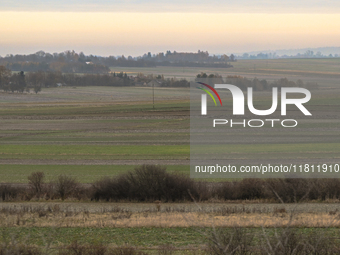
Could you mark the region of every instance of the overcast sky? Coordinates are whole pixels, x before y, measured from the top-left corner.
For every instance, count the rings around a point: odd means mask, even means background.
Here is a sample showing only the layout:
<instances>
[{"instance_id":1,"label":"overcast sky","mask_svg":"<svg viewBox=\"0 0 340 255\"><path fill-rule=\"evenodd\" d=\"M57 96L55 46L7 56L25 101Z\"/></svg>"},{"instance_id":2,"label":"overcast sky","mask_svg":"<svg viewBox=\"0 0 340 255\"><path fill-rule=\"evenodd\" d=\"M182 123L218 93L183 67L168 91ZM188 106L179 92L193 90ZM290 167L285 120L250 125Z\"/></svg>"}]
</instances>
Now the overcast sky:
<instances>
[{"instance_id":1,"label":"overcast sky","mask_svg":"<svg viewBox=\"0 0 340 255\"><path fill-rule=\"evenodd\" d=\"M317 1L313 0L288 1L266 0L258 1L244 0L232 1L200 0L196 1L132 0L123 1L85 0L68 1L64 0L18 0L14 1L0 0L0 55L13 54L27 54L42 50L49 52L60 52L66 50L82 51L86 54L107 55L127 55L137 56L149 51L153 53L162 52L167 50L186 51L206 50L212 53L225 53L315 47L340 46L340 1L330 0Z\"/></svg>"},{"instance_id":2,"label":"overcast sky","mask_svg":"<svg viewBox=\"0 0 340 255\"><path fill-rule=\"evenodd\" d=\"M231 13L236 12L271 12L306 13L310 12L337 13L340 9L340 2L337 0L259 0L212 0L208 1L204 0L120 0L113 1L101 0L75 0L71 1L63 0L18 0L12 1L6 0L2 0L0 4L1 10L24 11L65 11L72 12L79 11L92 12L96 11L133 12L222 12L227 12Z\"/></svg>"}]
</instances>

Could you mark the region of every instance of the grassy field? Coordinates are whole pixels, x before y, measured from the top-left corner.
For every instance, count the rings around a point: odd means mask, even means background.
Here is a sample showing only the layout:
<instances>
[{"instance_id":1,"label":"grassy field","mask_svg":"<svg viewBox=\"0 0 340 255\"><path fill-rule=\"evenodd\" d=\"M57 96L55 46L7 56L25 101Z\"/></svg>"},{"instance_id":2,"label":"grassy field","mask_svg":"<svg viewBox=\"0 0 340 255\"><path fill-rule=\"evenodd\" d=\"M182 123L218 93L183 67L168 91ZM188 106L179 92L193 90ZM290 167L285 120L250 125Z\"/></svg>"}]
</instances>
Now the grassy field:
<instances>
[{"instance_id":1,"label":"grassy field","mask_svg":"<svg viewBox=\"0 0 340 255\"><path fill-rule=\"evenodd\" d=\"M29 103L23 104L25 103L9 105L7 104L3 107L1 107L0 116L47 116L79 116L84 115L101 116L103 117L112 114L117 114L122 113L126 114L133 113L141 113L143 116L143 112L151 112L155 114L164 111L176 112L187 111L189 106L189 102L185 100L183 101L174 100L174 102L161 102L156 104L156 108L154 110L152 104L147 104L144 102L124 103L93 103L89 102L77 103L70 103L66 105L60 104L42 103L38 105Z\"/></svg>"},{"instance_id":2,"label":"grassy field","mask_svg":"<svg viewBox=\"0 0 340 255\"><path fill-rule=\"evenodd\" d=\"M237 228L243 227L246 234L254 237L251 245L258 245L267 239L276 238L283 231L288 231L284 228L289 226L289 231L295 231L292 240L299 240L299 242L308 235L313 235L314 241L319 241L318 236L335 239L339 236L339 215L336 204L325 203L321 204L315 203L291 204L259 204L249 203L236 204L214 203L200 203L196 204L188 203L161 204L151 203L90 203L58 202L44 203L35 202L31 203L9 203L0 205L0 243L7 243L11 240L44 247L59 247L73 243L104 244L115 246L128 245L151 251L165 244L170 244L177 249L192 251L206 248L209 241L214 231L225 230L232 232Z\"/></svg>"},{"instance_id":3,"label":"grassy field","mask_svg":"<svg viewBox=\"0 0 340 255\"><path fill-rule=\"evenodd\" d=\"M239 75L251 78L264 78L270 81L280 78L287 77L287 78L295 81L299 79L306 81L316 81L321 87L338 87L338 82L337 81L340 77L340 59L326 59L280 59L258 60L239 60L236 62L232 62L233 68L211 68L165 67L143 68L122 68L116 67L111 70L115 72L126 72L132 75L135 75L139 73L150 74L162 74L166 77L172 78L172 77L192 79L200 72L213 73L217 73L225 77L228 75Z\"/></svg>"},{"instance_id":4,"label":"grassy field","mask_svg":"<svg viewBox=\"0 0 340 255\"><path fill-rule=\"evenodd\" d=\"M46 182L52 181L59 175L63 174L71 176L76 178L79 182L84 183L91 183L96 180L100 179L107 176L114 176L134 170L134 165L24 165L11 164L7 165L1 165L0 180L4 183L28 183L27 176L32 172L45 172ZM189 165L167 165L167 171L172 172L188 175L189 173Z\"/></svg>"},{"instance_id":5,"label":"grassy field","mask_svg":"<svg viewBox=\"0 0 340 255\"><path fill-rule=\"evenodd\" d=\"M19 240L26 240L28 235L30 238L29 243L42 246L47 244L45 242L50 239L53 245L69 244L76 240L81 243L108 243L114 245L124 245L128 244L132 246L152 247L167 244L172 244L177 247L190 246L200 247L204 242L205 238L201 233L193 228L110 228L44 228L17 227L13 228L4 228L0 229L0 234L2 231L2 236L16 235Z\"/></svg>"},{"instance_id":6,"label":"grassy field","mask_svg":"<svg viewBox=\"0 0 340 255\"><path fill-rule=\"evenodd\" d=\"M85 160L98 159L110 159L114 160L127 159L133 160L144 159L186 159L189 155L189 145L128 145L116 146L100 145L102 146L90 145L85 146L77 145L35 145L30 148L30 146L24 145L5 145L0 147L2 152L0 158L5 159L60 159L64 160L73 159L81 159Z\"/></svg>"},{"instance_id":7,"label":"grassy field","mask_svg":"<svg viewBox=\"0 0 340 255\"><path fill-rule=\"evenodd\" d=\"M29 103L36 104L41 103L41 106L46 106L48 102L52 104L56 103L63 107L66 104L71 105L74 103L84 102L84 104L80 104L81 107L86 107L89 103L115 104L124 103L123 108L128 108L128 105L137 105L143 102L152 107L153 91L151 87L110 87L94 86L92 87L80 87L76 88L72 87L50 88L45 88L37 95L33 93L24 95L15 93L11 96L7 96L7 93L3 94L0 94L0 103L13 103L24 104ZM189 88L178 88L174 89L170 88L154 88L154 94L155 102L160 104L167 101L184 100L189 100Z\"/></svg>"},{"instance_id":8,"label":"grassy field","mask_svg":"<svg viewBox=\"0 0 340 255\"><path fill-rule=\"evenodd\" d=\"M240 208L240 210L235 212L232 208L225 207L210 213L200 211L198 212L192 212L184 205L185 211L171 211L171 206L160 206L160 211L158 211L156 206L149 211L135 212L121 210L113 211L105 211L98 213L89 213L88 211L74 212L72 206L65 212L57 212L53 210L50 211L39 209L35 212L27 212L15 213L13 209L10 214L6 214L3 208L2 217L3 220L0 227L29 227L48 227L63 228L67 227L76 228L80 227L85 228L128 228L143 227L166 228L211 227L212 225L216 227L264 227L268 228L277 227L306 227L310 228L315 227L339 227L340 223L335 211L334 215L329 213L319 213L311 212L295 213L291 219L290 214L285 211L282 213L276 212L280 209L285 210L283 206L277 208L272 212L253 211Z\"/></svg>"},{"instance_id":9,"label":"grassy field","mask_svg":"<svg viewBox=\"0 0 340 255\"><path fill-rule=\"evenodd\" d=\"M103 176L116 175L125 171L133 169L136 164L152 163L165 165L170 164L168 170L188 174L189 142L189 112L188 89L156 89L156 103L154 109L150 100L151 92L150 88L121 88L88 87L84 88L54 88L44 89L42 93L37 95L29 95L0 93L0 118L1 122L0 129L0 168L1 182L15 182L20 183L27 182L26 178L29 173L35 171L44 171L48 179L60 174L67 174L76 175L81 183L89 183Z\"/></svg>"},{"instance_id":10,"label":"grassy field","mask_svg":"<svg viewBox=\"0 0 340 255\"><path fill-rule=\"evenodd\" d=\"M40 94L0 93L0 168L1 182L24 182L26 177L18 178L17 170L25 176L36 169L47 171L47 175L63 173L69 173L74 170L78 173L83 169L86 174L79 177L79 182L90 182L99 176L116 174L132 168L137 164L149 163L167 165L169 171L185 172L188 167L190 155L189 146L190 137L189 132L190 123L189 112L189 88L155 88L155 106L152 105L152 88L144 87L114 88L116 87L100 87L56 88L45 88ZM271 135L276 137L275 145L269 143L267 138L269 129L265 128L256 131L256 135L248 134L248 128L231 130L226 137L232 146L226 149L227 157L231 160L243 159L248 160L260 159L269 156L273 159L293 159L314 160L318 158L338 159L339 155L340 132L338 128L339 108L339 90L337 82L340 72L338 59L281 59L277 60L243 60L233 63L234 68L216 69L167 67L147 68L125 68L112 70L133 73L162 73L169 77L181 77L193 78L199 72L218 73L224 76L234 74L270 79L285 77L295 80L300 78L306 81L319 79L326 83L318 83L322 89L313 93L312 99L307 105L317 122L306 119L299 120L299 126L293 131L278 127L269 130ZM254 95L258 99L256 107L265 108L272 104L268 99L268 91ZM229 107L233 103L229 96L223 103ZM291 111L292 116L299 116L297 111ZM9 176L12 170L13 177Z\"/></svg>"},{"instance_id":11,"label":"grassy field","mask_svg":"<svg viewBox=\"0 0 340 255\"><path fill-rule=\"evenodd\" d=\"M10 240L10 235L16 237L16 240L41 246L46 246L46 244L51 242L52 246L59 246L77 241L80 243L97 244L102 243L114 245L129 245L142 248L144 250L152 250L160 246L167 244L171 244L177 248L192 250L202 249L209 241L207 237L203 233L209 234L213 230L210 228L151 228L65 228L40 228L18 227L12 228L1 228L2 238L0 239L2 242L5 236ZM297 231L300 233L308 234L312 233L333 238L339 235L338 228L304 228ZM260 237L263 230L260 228L248 228L246 232L259 235ZM272 229L265 229L269 236L274 236L276 231L273 227ZM177 254L183 254L181 251Z\"/></svg>"},{"instance_id":12,"label":"grassy field","mask_svg":"<svg viewBox=\"0 0 340 255\"><path fill-rule=\"evenodd\" d=\"M31 172L40 171L45 173L47 182L53 180L61 174L73 175L80 183L91 183L105 176L114 176L134 169L135 165L148 164L164 164L170 172L189 174L190 143L189 88L155 88L155 105L152 104L152 88L142 87L119 88L94 86L71 88L44 88L40 94L0 93L0 183L27 183L27 177ZM308 108L313 114L313 120L299 117L299 127L293 131L278 127L270 130L270 135L277 138L275 145L267 141L268 129L257 130L252 136L248 135L248 128L230 130L227 136L230 145L224 153L232 161L241 159L247 162L255 162L269 157L276 163L293 159L302 162L317 162L322 159L328 159L338 163L340 156L340 134L338 122L340 114L339 86L340 70L340 59L281 59L279 60L246 60L233 63L234 67L217 69L203 68L162 67L152 68L112 68L115 72L163 74L168 77L193 79L199 72L218 73L224 77L234 75L263 78L271 81L285 77L291 80L315 81L320 87L308 104ZM36 213L11 214L11 211L0 214L0 243L13 238L20 241L41 246L51 242L54 247L77 241L81 243L103 243L113 245L130 245L149 250L164 244L171 244L180 249L199 250L208 241L201 231L211 231L211 218L215 219L217 225L231 227L228 223L238 222L250 233L261 234L263 230L259 227L268 223L268 234L274 236L276 227L284 225L289 217L284 213L278 215L247 212L239 214L217 215L198 213L185 215L196 222L195 227L185 225L182 212L173 215L157 212L151 211L130 214L126 211L120 212L96 214L78 213L52 215L53 210L41 216ZM331 215L329 210L321 213L309 212L309 206L298 216L296 224L302 233L317 233L321 235L338 236L338 219L331 224L334 217L339 217L333 206ZM256 106L265 108L272 103L264 98ZM268 96L268 92L254 94L259 98ZM230 107L232 102L230 98L222 102ZM197 225L209 222L209 227L203 228ZM292 117L299 116L297 111L292 111ZM97 208L100 203L87 203ZM136 204L137 208L143 208L143 204ZM266 204L258 204L262 208L267 208ZM112 224L121 221L119 227ZM185 254L182 250L176 254ZM56 216L60 222L54 221Z\"/></svg>"}]
</instances>

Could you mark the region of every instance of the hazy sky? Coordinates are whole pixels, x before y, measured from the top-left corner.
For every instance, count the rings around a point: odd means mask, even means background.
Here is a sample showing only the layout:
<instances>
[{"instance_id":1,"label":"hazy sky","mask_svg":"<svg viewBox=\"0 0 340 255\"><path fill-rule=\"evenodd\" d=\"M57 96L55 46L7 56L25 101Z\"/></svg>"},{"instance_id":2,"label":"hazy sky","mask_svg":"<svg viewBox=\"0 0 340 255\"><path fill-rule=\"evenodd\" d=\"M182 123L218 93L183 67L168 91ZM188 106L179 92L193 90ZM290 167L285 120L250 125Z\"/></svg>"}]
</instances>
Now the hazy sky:
<instances>
[{"instance_id":1,"label":"hazy sky","mask_svg":"<svg viewBox=\"0 0 340 255\"><path fill-rule=\"evenodd\" d=\"M64 0L18 0L14 1L0 0L0 55L13 54L27 54L42 50L49 52L60 52L66 50L82 51L86 54L107 55L127 55L137 56L149 51L153 53L163 52L167 50L188 51L207 50L211 53L221 53L244 52L258 50L267 50L335 46L340 46L340 1L330 0L302 0L298 1L268 0L257 1L245 0L232 1L200 0L196 1L132 0L121 1L87 0L68 1Z\"/></svg>"}]
</instances>

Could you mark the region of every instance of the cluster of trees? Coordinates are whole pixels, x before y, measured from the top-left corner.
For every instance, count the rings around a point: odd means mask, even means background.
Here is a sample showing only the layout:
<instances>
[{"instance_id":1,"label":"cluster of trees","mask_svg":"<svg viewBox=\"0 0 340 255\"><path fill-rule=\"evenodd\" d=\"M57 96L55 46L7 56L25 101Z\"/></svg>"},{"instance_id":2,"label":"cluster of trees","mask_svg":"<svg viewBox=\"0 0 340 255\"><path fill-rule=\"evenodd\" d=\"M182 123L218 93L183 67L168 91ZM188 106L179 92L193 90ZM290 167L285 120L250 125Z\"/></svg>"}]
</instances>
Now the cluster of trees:
<instances>
[{"instance_id":1,"label":"cluster of trees","mask_svg":"<svg viewBox=\"0 0 340 255\"><path fill-rule=\"evenodd\" d=\"M59 85L76 86L130 86L134 85L133 80L128 77L127 74L122 72L117 74L116 73L112 74L87 74L81 75L73 74L67 73L69 74L64 74L60 72L44 72L40 71L38 72L33 72L26 75L26 79L29 84L37 84L43 87L55 87Z\"/></svg>"},{"instance_id":2,"label":"cluster of trees","mask_svg":"<svg viewBox=\"0 0 340 255\"><path fill-rule=\"evenodd\" d=\"M39 51L35 53L27 55L13 55L9 54L4 57L0 57L0 64L5 66L12 71L59 71L65 73L109 73L109 67L115 66L126 67L143 67L166 66L181 66L204 67L232 67L231 62L236 61L236 57L232 54L229 56L225 55L217 56L216 55L210 56L208 52L199 51L196 53L175 52L167 51L164 55L164 53L153 54L149 53L142 56L136 57L129 56L125 57L124 55L116 57L114 56L105 57L90 55L86 56L83 52L77 53L74 51L67 51L60 53L55 53L51 54L43 51Z\"/></svg>"},{"instance_id":3,"label":"cluster of trees","mask_svg":"<svg viewBox=\"0 0 340 255\"><path fill-rule=\"evenodd\" d=\"M0 89L4 90L5 92L9 91L14 92L16 91L22 93L25 91L30 93L30 89L33 89L35 93L37 93L41 91L41 85L37 83L27 82L26 74L22 71L18 73L13 73L9 70L3 66L0 66Z\"/></svg>"},{"instance_id":4,"label":"cluster of trees","mask_svg":"<svg viewBox=\"0 0 340 255\"><path fill-rule=\"evenodd\" d=\"M158 53L158 54L151 57L151 53L149 51L148 55L143 55L143 58L149 58L154 59L159 62L162 61L169 61L178 62L182 61L197 62L208 62L212 63L217 62L232 62L236 61L235 57L232 53L229 57L225 54L220 56L213 55L212 57L208 52L209 51L201 51L199 49L197 53L175 52L167 51L166 54L162 53Z\"/></svg>"},{"instance_id":5,"label":"cluster of trees","mask_svg":"<svg viewBox=\"0 0 340 255\"><path fill-rule=\"evenodd\" d=\"M61 81L62 83L67 85L68 86L133 86L135 85L134 80L129 77L128 77L126 73L120 72L122 73L114 74L89 74L83 75L67 74L61 75Z\"/></svg>"},{"instance_id":6,"label":"cluster of trees","mask_svg":"<svg viewBox=\"0 0 340 255\"><path fill-rule=\"evenodd\" d=\"M135 78L135 84L138 85L146 85L155 82L156 86L163 87L189 87L191 83L187 80L183 78L179 79L175 78L164 78L164 75L157 75L151 74L145 75L142 73L138 73L136 77Z\"/></svg>"},{"instance_id":7,"label":"cluster of trees","mask_svg":"<svg viewBox=\"0 0 340 255\"><path fill-rule=\"evenodd\" d=\"M261 51L261 53L250 55L252 54L245 53L241 56L238 56L239 59L271 59L278 58L278 57L275 52L273 53L262 53Z\"/></svg>"},{"instance_id":8,"label":"cluster of trees","mask_svg":"<svg viewBox=\"0 0 340 255\"><path fill-rule=\"evenodd\" d=\"M147 85L151 82L157 82L157 86L164 87L190 87L190 82L185 79L166 78L162 75L155 75L151 74L145 75L142 73L140 73L135 77L128 76L127 73L121 72L117 73L101 74L85 74L81 75L75 74L64 74L60 72L44 72L40 71L26 74L26 81L30 84L37 84L43 87L54 87L58 84L65 86L133 86L143 86Z\"/></svg>"},{"instance_id":9,"label":"cluster of trees","mask_svg":"<svg viewBox=\"0 0 340 255\"><path fill-rule=\"evenodd\" d=\"M10 91L23 93L24 91L29 92L32 88L36 93L40 92L42 87L53 87L65 85L70 86L131 86L135 85L135 81L122 72L118 73L108 74L86 74L82 75L72 74L64 74L61 72L48 72L40 71L27 73L25 74L22 70L18 73L13 72L3 66L0 66L0 88L6 92Z\"/></svg>"},{"instance_id":10,"label":"cluster of trees","mask_svg":"<svg viewBox=\"0 0 340 255\"><path fill-rule=\"evenodd\" d=\"M155 75L151 74L145 75L141 72L135 77L128 76L127 74L122 72L118 73L100 74L85 74L81 75L69 73L64 74L61 72L43 72L45 71L31 72L26 74L22 71L18 73L13 73L4 66L0 66L0 89L6 91L29 92L32 88L37 94L44 87L69 86L142 86L173 87L190 87L190 83L187 79L166 78L162 75ZM261 80L257 78L250 79L240 76L228 76L224 79L220 74L207 74L202 72L196 76L196 81L203 79L205 79L207 83L227 83L235 85L243 90L247 90L248 87L253 87L254 91L261 91L270 90L274 87L304 87L310 89L314 89L318 87L318 83L310 82L305 83L301 80L291 81L286 78L283 78L270 82L264 79Z\"/></svg>"},{"instance_id":11,"label":"cluster of trees","mask_svg":"<svg viewBox=\"0 0 340 255\"><path fill-rule=\"evenodd\" d=\"M161 84L161 87L188 87L190 86L190 82L185 79L168 78Z\"/></svg>"},{"instance_id":12,"label":"cluster of trees","mask_svg":"<svg viewBox=\"0 0 340 255\"><path fill-rule=\"evenodd\" d=\"M229 56L225 55L219 56L214 55L210 56L208 52L199 51L196 53L175 52L168 51L165 53L151 54L151 52L135 58L128 56L127 59L124 55L117 57L111 56L107 58L100 57L95 60L91 60L95 63L99 63L108 66L135 67L143 67L166 66L178 66L201 67L233 67L230 63L236 61L236 57L232 54Z\"/></svg>"},{"instance_id":13,"label":"cluster of trees","mask_svg":"<svg viewBox=\"0 0 340 255\"><path fill-rule=\"evenodd\" d=\"M34 54L24 55L8 55L5 57L0 57L0 65L4 65L4 66L12 71L25 71L29 72L36 71L58 71L66 73L107 73L111 70L106 66L99 63L93 63L90 58L97 59L93 55L86 56L81 52L79 54L73 51L67 51L60 53L56 53L52 54L39 51Z\"/></svg>"},{"instance_id":14,"label":"cluster of trees","mask_svg":"<svg viewBox=\"0 0 340 255\"><path fill-rule=\"evenodd\" d=\"M318 50L315 54L313 50L308 50L304 53L298 53L294 56L289 56L285 55L281 57L288 58L328 58L339 57L339 54L329 54L327 55L323 54L319 51Z\"/></svg>"},{"instance_id":15,"label":"cluster of trees","mask_svg":"<svg viewBox=\"0 0 340 255\"><path fill-rule=\"evenodd\" d=\"M154 81L154 85L161 87L190 87L190 83L187 79L166 78L162 75L155 75L151 74L147 75L140 73L135 77L129 77L126 73L94 74L86 74L82 75L72 74L64 74L61 72L43 72L45 71L31 72L26 74L22 71L18 73L13 73L4 66L0 66L0 89L6 91L29 92L32 88L36 93L40 92L42 87L55 87L59 85L76 86L123 86L148 85ZM208 83L228 83L233 84L245 90L249 87L253 87L255 91L271 90L272 87L305 87L311 89L317 88L318 87L317 83L308 82L304 83L301 79L296 82L284 78L271 82L263 79L261 80L256 78L250 79L240 76L227 76L224 80L220 74L211 74L201 73L196 76L197 80L202 79L206 79Z\"/></svg>"},{"instance_id":16,"label":"cluster of trees","mask_svg":"<svg viewBox=\"0 0 340 255\"><path fill-rule=\"evenodd\" d=\"M339 54L324 54L319 51L315 52L311 50L307 50L303 53L298 53L294 55L293 54L289 55L285 54L278 56L275 52L271 53L263 53L261 52L257 54L251 54L245 53L242 55L237 57L240 59L269 59L288 58L338 58L339 56Z\"/></svg>"},{"instance_id":17,"label":"cluster of trees","mask_svg":"<svg viewBox=\"0 0 340 255\"><path fill-rule=\"evenodd\" d=\"M147 61L150 61L156 63L156 65L165 66L179 66L202 67L233 67L230 63L236 61L236 57L232 54L228 57L226 54L219 56L215 55L211 56L207 51L200 51L200 50L196 53L179 52L173 51L175 52L168 51L164 54L164 52L152 55L150 51L148 54L144 54L141 58Z\"/></svg>"},{"instance_id":18,"label":"cluster of trees","mask_svg":"<svg viewBox=\"0 0 340 255\"><path fill-rule=\"evenodd\" d=\"M200 74L197 74L196 79L196 81L199 81L204 82L210 84L221 84L225 83L224 80L221 75L217 74L209 74L209 75L205 73L201 72Z\"/></svg>"}]
</instances>

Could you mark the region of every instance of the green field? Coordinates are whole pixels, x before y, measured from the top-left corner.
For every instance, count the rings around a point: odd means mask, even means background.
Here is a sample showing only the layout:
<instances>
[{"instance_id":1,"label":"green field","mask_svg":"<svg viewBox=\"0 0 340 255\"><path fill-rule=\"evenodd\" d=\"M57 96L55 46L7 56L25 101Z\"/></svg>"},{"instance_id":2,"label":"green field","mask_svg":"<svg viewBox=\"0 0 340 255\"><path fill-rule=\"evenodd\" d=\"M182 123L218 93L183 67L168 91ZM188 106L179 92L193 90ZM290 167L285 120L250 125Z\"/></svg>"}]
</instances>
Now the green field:
<instances>
[{"instance_id":1,"label":"green field","mask_svg":"<svg viewBox=\"0 0 340 255\"><path fill-rule=\"evenodd\" d=\"M217 155L219 156L223 156L223 159L238 159L242 160L255 159L261 159L265 160L272 159L291 159L294 163L293 159L317 159L339 158L340 152L340 143L320 143L316 144L310 143L303 144L295 143L290 144L246 144L242 145L236 144L226 146L226 145L209 145L197 148L198 147L191 148L198 158L207 156L211 158ZM209 150L209 153L205 152Z\"/></svg>"},{"instance_id":2,"label":"green field","mask_svg":"<svg viewBox=\"0 0 340 255\"><path fill-rule=\"evenodd\" d=\"M65 174L74 177L81 183L90 184L106 176L110 177L125 173L142 164L157 164L166 166L168 172L190 175L190 96L188 88L154 88L155 102L153 106L153 89L148 87L93 87L78 87L44 88L40 94L0 93L0 183L27 183L29 173L40 171L45 173L46 182L54 181L58 175ZM223 138L228 140L228 147L200 147L196 154L202 158L223 150L223 156L236 165L271 160L275 163L321 163L325 160L340 164L340 102L339 98L340 59L280 59L275 60L242 60L232 63L234 68L193 68L171 67L141 68L111 68L116 72L162 74L169 78L185 78L193 80L199 72L217 73L223 76L238 75L272 81L285 77L292 81L300 80L319 83L319 89L312 92L312 99L306 106L313 114L313 119L306 118L297 110L288 105L289 118L299 118L299 126L293 130L280 127L257 129L251 134L248 128L230 129ZM117 216L122 223L130 211L125 211L122 203L134 205L140 212L140 220L152 220L151 215L166 219L171 216L171 203L162 203L162 213L156 210L158 204L150 203L146 205L124 201L119 205L113 202L102 202L113 208L123 207L117 211L100 211L101 203L86 201L81 205L84 210L79 213L72 209L74 205L80 205L79 201L46 201L42 202L24 201L20 203L6 201L7 211L0 207L0 245L12 241L46 247L58 247L76 242L89 244L130 245L158 255L156 248L162 245L171 244L180 250L173 254L199 254L209 238L202 233L211 233L212 228L176 227L134 227L102 227L100 220L91 227L52 227L48 224L53 220L58 220L62 223L70 219L65 210L58 211L53 203L63 204L72 215L74 222L87 223L86 212L90 206L96 210L98 218L105 214L112 222ZM239 220L257 217L252 210L245 211L244 203L254 203L265 211L261 216L284 221L289 218L288 213L274 214L285 205L271 204L272 211L268 212L268 205L254 200L240 202ZM326 222L318 228L300 227L298 233L305 234L315 233L320 236L338 237L338 228L328 228ZM311 206L321 206L324 213L321 219L334 216L335 226L340 218L335 203L331 209L324 204L334 201L329 196L322 205L312 201ZM269 91L255 93L257 109L267 109L271 104ZM255 245L265 230L271 238L279 228L246 228L247 234L256 234ZM39 210L28 213L34 207L50 205L52 209L45 214L39 214ZM177 204L180 216L192 217L186 210L186 203ZM234 223L236 214L227 212L220 221ZM228 201L217 201L213 199L204 205L214 210L212 203L218 202L218 206L228 206ZM311 222L317 216L308 205L301 214L307 213ZM233 100L226 96L223 104L230 108ZM196 216L200 225L205 214L200 211ZM270 117L280 119L284 117L276 112ZM42 220L48 225L29 225ZM228 179L208 179L218 182ZM17 214L11 213L20 208ZM203 131L202 137L208 137ZM196 208L197 204L189 204Z\"/></svg>"},{"instance_id":3,"label":"green field","mask_svg":"<svg viewBox=\"0 0 340 255\"><path fill-rule=\"evenodd\" d=\"M33 227L17 227L13 228L0 228L0 241L4 241L6 237L9 241L11 236L16 238L19 241L26 241L27 244L33 244L45 247L47 243L51 242L52 247L70 244L76 241L80 243L97 244L104 243L114 245L129 245L142 248L150 248L160 246L166 244L171 244L178 248L196 249L202 247L209 242L210 234L213 230L210 228L148 228L144 227L138 228L51 228L45 227L41 228ZM302 234L308 234L315 233L332 237L338 236L339 232L337 228L306 228L298 230ZM259 236L254 240L255 244L262 237L263 231L261 228L246 228L247 232ZM265 229L268 236L274 236L277 230L274 228Z\"/></svg>"},{"instance_id":4,"label":"green field","mask_svg":"<svg viewBox=\"0 0 340 255\"><path fill-rule=\"evenodd\" d=\"M85 146L77 145L36 145L32 146L22 145L5 145L0 146L1 154L0 158L5 159L60 159L64 160L73 159L91 160L98 159L109 159L113 160L128 159L186 159L189 155L189 145L169 145L165 146L161 145L132 145L112 146L104 145L100 146L90 145Z\"/></svg>"},{"instance_id":5,"label":"green field","mask_svg":"<svg viewBox=\"0 0 340 255\"><path fill-rule=\"evenodd\" d=\"M164 74L165 77L171 78L175 77L180 78L193 79L199 72L213 73L217 73L225 77L228 75L239 75L251 78L264 78L270 81L285 77L294 81L301 79L305 81L316 81L321 86L326 87L330 86L334 87L338 87L338 81L340 77L340 58L332 59L326 58L328 59L279 59L257 60L239 60L236 62L232 62L233 68L221 68L171 67L138 68L121 68L117 67L110 69L115 72L126 72L132 75L135 75L139 73L150 74Z\"/></svg>"},{"instance_id":6,"label":"green field","mask_svg":"<svg viewBox=\"0 0 340 255\"><path fill-rule=\"evenodd\" d=\"M77 145L35 145L30 148L26 145L0 145L1 152L0 159L37 159L84 160L148 160L146 159L164 160L168 159L173 160L188 159L189 155L189 145L122 145L118 146L100 145L89 145L85 146ZM198 149L196 153L203 153L208 149L210 155L216 153L223 148L224 152L232 157L234 155L251 155L258 156L262 154L269 155L297 154L297 153L338 155L340 151L339 143L321 143L315 144L311 143L305 144L257 144L233 145L228 147L212 145L213 146L204 146L204 148Z\"/></svg>"},{"instance_id":7,"label":"green field","mask_svg":"<svg viewBox=\"0 0 340 255\"><path fill-rule=\"evenodd\" d=\"M34 104L19 104L11 105L6 103L0 110L0 116L47 116L65 116L65 117L74 115L79 116L79 115L106 116L115 113L115 114L122 113L128 114L129 113L138 113L151 112L155 113L165 111L176 112L187 111L190 103L186 100L179 101L177 100L174 102L161 102L156 104L156 108L154 110L152 104L146 104L145 102L129 103L108 103L104 104L99 102L95 103L89 103L83 106L80 102L75 102L64 105L61 103L52 105L48 102L38 106Z\"/></svg>"},{"instance_id":8,"label":"green field","mask_svg":"<svg viewBox=\"0 0 340 255\"><path fill-rule=\"evenodd\" d=\"M0 229L0 234L2 231L2 237L6 232L17 235L19 240L23 240L29 236L30 238L29 243L39 245L44 245L44 240L50 238L53 240L52 245L69 244L76 240L81 243L106 243L116 245L123 245L128 244L133 246L150 247L162 245L166 244L166 243L175 245L177 247L181 247L191 245L198 246L204 242L205 238L198 231L193 228L29 228L22 227L18 228L14 228Z\"/></svg>"},{"instance_id":9,"label":"green field","mask_svg":"<svg viewBox=\"0 0 340 255\"><path fill-rule=\"evenodd\" d=\"M132 165L19 165L12 164L8 165L1 165L0 180L4 183L28 183L27 176L32 172L37 172L37 171L45 173L46 182L53 181L59 175L63 174L71 176L76 178L79 182L84 183L91 183L104 177L110 177L125 173L132 170L136 167ZM167 165L167 171L181 174L188 175L189 171L189 166L185 165Z\"/></svg>"},{"instance_id":10,"label":"green field","mask_svg":"<svg viewBox=\"0 0 340 255\"><path fill-rule=\"evenodd\" d=\"M0 182L25 182L27 175L34 171L44 171L50 177L63 173L76 173L80 182L89 183L101 176L119 174L141 164L158 164L167 166L168 170L187 174L190 155L189 113L190 105L189 88L154 88L155 102L153 106L153 90L149 87L94 87L78 87L44 88L40 94L0 93ZM248 128L231 130L226 136L230 145L225 151L227 158L233 160L242 159L248 161L270 157L274 160L314 160L323 158L337 160L339 156L340 133L338 126L340 100L339 97L340 59L276 59L274 60L242 60L232 63L234 68L192 68L170 67L142 68L112 68L115 72L163 74L167 77L184 77L192 80L199 72L218 73L225 77L229 75L242 75L252 78L256 77L273 80L285 77L292 80L316 81L321 89L313 92L312 100L306 105L313 114L313 121L300 117L299 112L288 106L293 118L298 115L299 125L294 131L278 127L270 130L270 135L277 138L272 145L267 138L269 129L256 130L255 135L248 133ZM254 95L258 100L255 106L259 108L266 108L272 104L268 98L269 92L259 92ZM228 97L222 102L228 107L232 105L232 98ZM272 117L281 118L278 114Z\"/></svg>"}]
</instances>

